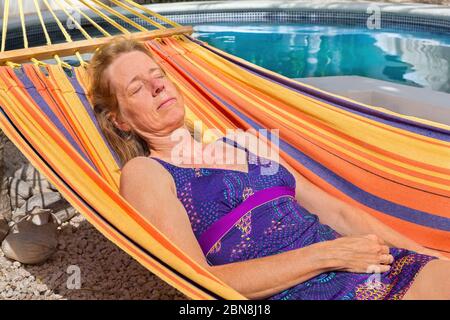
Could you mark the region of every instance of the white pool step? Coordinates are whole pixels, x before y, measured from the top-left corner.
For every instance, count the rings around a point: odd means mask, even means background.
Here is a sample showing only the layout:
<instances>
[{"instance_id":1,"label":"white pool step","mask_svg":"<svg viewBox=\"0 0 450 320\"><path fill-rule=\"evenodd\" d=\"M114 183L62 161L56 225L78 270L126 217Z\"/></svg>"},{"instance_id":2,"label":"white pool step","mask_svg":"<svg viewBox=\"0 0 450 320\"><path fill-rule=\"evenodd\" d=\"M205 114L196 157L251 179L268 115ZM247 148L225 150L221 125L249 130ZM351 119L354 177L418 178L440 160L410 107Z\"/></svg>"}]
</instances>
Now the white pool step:
<instances>
[{"instance_id":1,"label":"white pool step","mask_svg":"<svg viewBox=\"0 0 450 320\"><path fill-rule=\"evenodd\" d=\"M402 114L414 116L450 125L450 94L431 90L424 88L420 88L379 80L358 76L331 76L327 77L320 77L300 78L294 79L306 84L367 104L388 109Z\"/></svg>"}]
</instances>

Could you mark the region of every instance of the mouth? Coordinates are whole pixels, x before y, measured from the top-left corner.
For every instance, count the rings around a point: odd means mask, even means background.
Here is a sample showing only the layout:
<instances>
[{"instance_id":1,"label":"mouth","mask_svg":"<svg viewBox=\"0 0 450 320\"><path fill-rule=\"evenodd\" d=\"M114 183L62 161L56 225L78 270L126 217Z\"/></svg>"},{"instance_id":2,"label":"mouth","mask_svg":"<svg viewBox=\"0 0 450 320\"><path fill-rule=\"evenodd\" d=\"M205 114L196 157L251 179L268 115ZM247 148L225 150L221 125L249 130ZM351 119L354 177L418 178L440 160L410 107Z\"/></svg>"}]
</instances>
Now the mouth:
<instances>
[{"instance_id":1,"label":"mouth","mask_svg":"<svg viewBox=\"0 0 450 320\"><path fill-rule=\"evenodd\" d=\"M171 98L167 99L160 104L157 109L158 111L159 109L172 105L175 101L176 103L176 98Z\"/></svg>"}]
</instances>

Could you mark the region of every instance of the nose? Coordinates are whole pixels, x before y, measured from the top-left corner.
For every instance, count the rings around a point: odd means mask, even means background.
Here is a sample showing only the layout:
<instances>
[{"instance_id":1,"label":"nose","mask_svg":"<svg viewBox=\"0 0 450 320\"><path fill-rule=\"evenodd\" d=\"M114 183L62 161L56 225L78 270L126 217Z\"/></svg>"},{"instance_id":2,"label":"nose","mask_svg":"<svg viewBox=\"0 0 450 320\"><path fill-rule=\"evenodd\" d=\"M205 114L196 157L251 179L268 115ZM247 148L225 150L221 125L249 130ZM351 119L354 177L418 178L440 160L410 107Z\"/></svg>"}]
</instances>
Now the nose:
<instances>
[{"instance_id":1,"label":"nose","mask_svg":"<svg viewBox=\"0 0 450 320\"><path fill-rule=\"evenodd\" d=\"M150 82L152 82L151 86L152 88L152 93L153 97L155 97L161 93L164 89L164 82L159 79L154 79Z\"/></svg>"}]
</instances>

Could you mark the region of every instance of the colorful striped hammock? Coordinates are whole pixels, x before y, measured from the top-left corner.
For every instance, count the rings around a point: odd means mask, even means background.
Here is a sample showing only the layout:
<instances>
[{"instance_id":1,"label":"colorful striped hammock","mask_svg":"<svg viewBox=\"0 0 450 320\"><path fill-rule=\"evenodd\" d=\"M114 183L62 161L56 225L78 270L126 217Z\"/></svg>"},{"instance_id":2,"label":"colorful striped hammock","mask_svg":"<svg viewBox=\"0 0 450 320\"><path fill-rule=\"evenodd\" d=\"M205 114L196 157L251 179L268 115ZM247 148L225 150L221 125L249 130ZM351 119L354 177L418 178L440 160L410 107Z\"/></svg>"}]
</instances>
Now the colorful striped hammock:
<instances>
[{"instance_id":1,"label":"colorful striped hammock","mask_svg":"<svg viewBox=\"0 0 450 320\"><path fill-rule=\"evenodd\" d=\"M169 36L144 42L185 95L188 119L202 121L206 128L216 128L223 133L229 128L251 129L279 128L280 154L294 169L331 194L368 212L390 226L427 247L450 253L450 127L429 121L392 112L385 109L362 104L289 79L226 53L186 35ZM85 67L72 67L68 73L59 65L48 65L44 69L30 63L18 67L0 66L0 126L8 137L31 162L91 224L110 240L163 280L193 299L246 299L244 297L201 267L180 250L132 207L118 193L120 170L116 156L107 143L99 128L86 95L88 80Z\"/></svg>"}]
</instances>

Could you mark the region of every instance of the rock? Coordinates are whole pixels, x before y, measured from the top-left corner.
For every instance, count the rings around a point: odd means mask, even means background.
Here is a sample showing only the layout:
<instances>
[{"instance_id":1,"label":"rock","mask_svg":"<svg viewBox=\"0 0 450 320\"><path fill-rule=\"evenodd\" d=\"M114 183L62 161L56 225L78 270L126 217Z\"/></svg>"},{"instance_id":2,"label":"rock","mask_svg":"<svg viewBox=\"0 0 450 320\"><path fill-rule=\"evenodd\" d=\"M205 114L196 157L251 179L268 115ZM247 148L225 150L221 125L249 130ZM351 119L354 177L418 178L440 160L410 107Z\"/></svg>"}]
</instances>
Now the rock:
<instances>
[{"instance_id":1,"label":"rock","mask_svg":"<svg viewBox=\"0 0 450 320\"><path fill-rule=\"evenodd\" d=\"M71 207L65 208L63 209L52 213L53 218L55 219L58 224L61 224L68 221L72 218L78 213L76 209L70 206Z\"/></svg>"},{"instance_id":2,"label":"rock","mask_svg":"<svg viewBox=\"0 0 450 320\"><path fill-rule=\"evenodd\" d=\"M11 289L7 291L4 295L5 298L11 298L13 296L13 292Z\"/></svg>"},{"instance_id":3,"label":"rock","mask_svg":"<svg viewBox=\"0 0 450 320\"><path fill-rule=\"evenodd\" d=\"M5 238L9 231L9 227L8 222L4 219L0 219L0 243Z\"/></svg>"},{"instance_id":4,"label":"rock","mask_svg":"<svg viewBox=\"0 0 450 320\"><path fill-rule=\"evenodd\" d=\"M34 168L31 164L31 163L28 162L24 164L14 172L13 176L18 179L28 181L43 180L46 178L45 177L41 175L39 171Z\"/></svg>"},{"instance_id":5,"label":"rock","mask_svg":"<svg viewBox=\"0 0 450 320\"><path fill-rule=\"evenodd\" d=\"M57 248L57 226L53 223L48 223L40 226L33 224L31 221L25 220L18 223L12 233L9 233L2 243L2 249L6 257L20 262L26 264L38 264L44 262L53 255Z\"/></svg>"},{"instance_id":6,"label":"rock","mask_svg":"<svg viewBox=\"0 0 450 320\"><path fill-rule=\"evenodd\" d=\"M9 193L9 183L10 179L5 177L1 180L0 195L0 219L2 218L8 220L6 221L11 221L12 214L11 199Z\"/></svg>"},{"instance_id":7,"label":"rock","mask_svg":"<svg viewBox=\"0 0 450 320\"><path fill-rule=\"evenodd\" d=\"M51 191L57 191L55 187L37 170L29 163L26 163L14 172L14 178L26 181L33 189L34 193L39 193Z\"/></svg>"},{"instance_id":8,"label":"rock","mask_svg":"<svg viewBox=\"0 0 450 320\"><path fill-rule=\"evenodd\" d=\"M38 284L37 283L36 288L40 293L43 292L47 291L48 289L46 285L44 284Z\"/></svg>"},{"instance_id":9,"label":"rock","mask_svg":"<svg viewBox=\"0 0 450 320\"><path fill-rule=\"evenodd\" d=\"M43 225L48 223L52 221L52 210L48 209L44 209L36 207L29 213L31 216L31 222L36 225Z\"/></svg>"},{"instance_id":10,"label":"rock","mask_svg":"<svg viewBox=\"0 0 450 320\"><path fill-rule=\"evenodd\" d=\"M26 181L18 179L19 178L12 177L11 179L10 177L9 187L9 191L11 199L13 199L18 196L25 200L29 199L33 194L33 188Z\"/></svg>"},{"instance_id":11,"label":"rock","mask_svg":"<svg viewBox=\"0 0 450 320\"><path fill-rule=\"evenodd\" d=\"M35 207L52 210L53 212L57 212L64 209L69 207L70 205L61 195L59 192L55 192L46 192L34 195L26 201L26 203L19 208L13 211L13 215L12 220L17 222L24 216L31 212Z\"/></svg>"}]
</instances>

